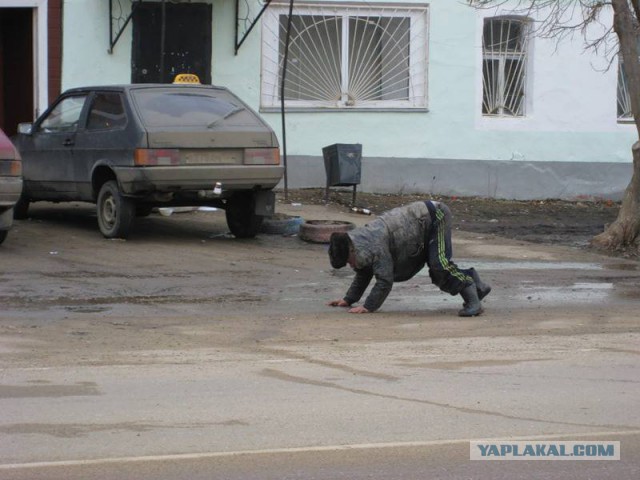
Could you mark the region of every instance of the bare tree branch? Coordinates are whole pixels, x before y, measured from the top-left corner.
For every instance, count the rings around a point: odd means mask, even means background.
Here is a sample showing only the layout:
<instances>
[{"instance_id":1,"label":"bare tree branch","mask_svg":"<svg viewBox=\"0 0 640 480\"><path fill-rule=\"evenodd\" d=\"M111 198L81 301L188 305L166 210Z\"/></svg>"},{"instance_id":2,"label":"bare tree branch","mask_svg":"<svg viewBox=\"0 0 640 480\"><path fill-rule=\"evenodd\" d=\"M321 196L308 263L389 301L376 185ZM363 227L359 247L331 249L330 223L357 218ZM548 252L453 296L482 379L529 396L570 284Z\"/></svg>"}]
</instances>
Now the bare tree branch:
<instances>
[{"instance_id":1,"label":"bare tree branch","mask_svg":"<svg viewBox=\"0 0 640 480\"><path fill-rule=\"evenodd\" d=\"M497 12L507 11L513 14L526 16L535 22L534 36L557 39L556 49L560 41L579 32L584 38L585 48L598 52L603 52L609 68L617 61L623 65L629 96L629 100L638 136L640 138L640 0L466 0L468 4L476 8L484 9L495 8ZM634 245L640 254L640 140L633 147L633 172L631 180L625 192L617 220L607 227L606 231L592 239L593 245L610 249ZM597 38L588 38L595 34Z\"/></svg>"}]
</instances>

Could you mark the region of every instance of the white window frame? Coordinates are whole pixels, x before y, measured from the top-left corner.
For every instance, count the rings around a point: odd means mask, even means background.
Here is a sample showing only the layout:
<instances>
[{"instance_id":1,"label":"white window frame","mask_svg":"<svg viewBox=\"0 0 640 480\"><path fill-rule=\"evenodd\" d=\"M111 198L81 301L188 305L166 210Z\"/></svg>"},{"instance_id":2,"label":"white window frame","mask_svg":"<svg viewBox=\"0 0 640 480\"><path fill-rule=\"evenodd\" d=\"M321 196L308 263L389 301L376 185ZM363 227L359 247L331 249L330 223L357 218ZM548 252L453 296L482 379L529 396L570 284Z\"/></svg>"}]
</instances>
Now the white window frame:
<instances>
[{"instance_id":1,"label":"white window frame","mask_svg":"<svg viewBox=\"0 0 640 480\"><path fill-rule=\"evenodd\" d=\"M529 77L531 49L530 28L531 21L528 17L511 15L498 15L483 18L481 35L482 41L482 57L481 72L482 80L481 103L481 113L484 118L523 118L527 116L527 110L530 92L530 88L528 78ZM500 52L485 51L484 38L484 29L487 23L492 21L512 21L520 23L522 26L521 36L524 47L522 52L514 52L510 51ZM507 68L503 65L509 60L517 60L521 61L523 65L521 83L522 81L523 95L521 101L521 112L511 113L505 112L504 108L504 99L507 87L506 86L504 71ZM498 60L498 84L497 93L502 100L497 102L501 105L498 113L484 113L485 99L485 74L484 69L486 60Z\"/></svg>"},{"instance_id":2,"label":"white window frame","mask_svg":"<svg viewBox=\"0 0 640 480\"><path fill-rule=\"evenodd\" d=\"M428 38L428 4L385 4L353 3L313 3L295 2L293 15L342 16L342 38L348 35L349 17L362 16L408 18L410 22L408 85L409 93L407 100L369 100L352 103L346 95L348 80L348 57L349 41L342 41L342 64L340 68L342 76L342 95L338 101L285 100L286 110L322 110L343 111L366 110L427 110ZM261 111L275 111L280 109L279 64L280 60L279 43L279 15L288 15L289 4L272 2L265 12L262 21L262 64L261 87Z\"/></svg>"}]
</instances>

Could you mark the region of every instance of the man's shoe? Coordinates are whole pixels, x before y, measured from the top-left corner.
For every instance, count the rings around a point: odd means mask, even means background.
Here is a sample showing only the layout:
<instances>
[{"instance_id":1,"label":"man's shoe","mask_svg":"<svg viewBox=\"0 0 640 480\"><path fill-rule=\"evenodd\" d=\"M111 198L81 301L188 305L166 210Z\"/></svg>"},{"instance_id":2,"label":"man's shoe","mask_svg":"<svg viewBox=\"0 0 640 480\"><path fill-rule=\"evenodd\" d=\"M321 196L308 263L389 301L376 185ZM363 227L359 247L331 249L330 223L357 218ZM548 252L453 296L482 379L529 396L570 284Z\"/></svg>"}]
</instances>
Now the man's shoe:
<instances>
[{"instance_id":1,"label":"man's shoe","mask_svg":"<svg viewBox=\"0 0 640 480\"><path fill-rule=\"evenodd\" d=\"M482 307L477 290L477 286L473 283L463 289L460 293L464 301L463 308L457 314L462 317L468 317L477 316L483 313Z\"/></svg>"},{"instance_id":2,"label":"man's shoe","mask_svg":"<svg viewBox=\"0 0 640 480\"><path fill-rule=\"evenodd\" d=\"M469 268L470 272L475 284L476 284L476 288L479 300L481 300L488 295L491 291L491 286L485 283L480 279L479 275L474 268Z\"/></svg>"}]
</instances>

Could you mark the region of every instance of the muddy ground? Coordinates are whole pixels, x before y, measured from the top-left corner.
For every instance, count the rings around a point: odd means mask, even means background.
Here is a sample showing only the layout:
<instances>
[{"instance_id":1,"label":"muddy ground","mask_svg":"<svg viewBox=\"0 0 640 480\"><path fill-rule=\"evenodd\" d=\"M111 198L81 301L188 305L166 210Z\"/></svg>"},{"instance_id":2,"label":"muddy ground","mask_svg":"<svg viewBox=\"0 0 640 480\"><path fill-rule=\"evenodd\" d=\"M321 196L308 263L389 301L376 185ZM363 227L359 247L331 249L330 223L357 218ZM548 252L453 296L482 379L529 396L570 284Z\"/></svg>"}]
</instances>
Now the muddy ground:
<instances>
[{"instance_id":1,"label":"muddy ground","mask_svg":"<svg viewBox=\"0 0 640 480\"><path fill-rule=\"evenodd\" d=\"M107 240L98 231L94 204L36 202L27 219L17 221L0 251L0 479L118 479L169 478L165 465L181 469L172 479L430 478L497 478L501 475L476 473L488 462L469 462L469 439L495 438L598 439L607 432L623 445L621 462L518 462L518 472L501 472L502 478L577 479L629 479L637 477L640 385L639 263L570 247L505 238L512 232L536 231L541 242L580 241L573 226L605 224L606 218L594 221L593 205L482 201L446 199L456 214L455 258L462 266L474 266L493 288L480 317L458 318L461 299L444 294L430 283L426 270L407 282L398 282L381 310L372 315L353 315L326 303L344 295L353 275L351 269L330 269L326 245L306 242L294 235L260 234L254 239L237 239L228 233L224 211L199 210L138 218L128 240ZM293 191L286 202L279 193L279 213L364 224L372 218L349 211L350 192L331 194L332 205L322 206L322 191ZM331 457L325 461L333 469L314 474L313 461L293 463L291 453L333 451L353 455L352 446L386 446L375 453L387 470L365 460L350 470ZM358 202L378 212L416 198L358 195ZM297 469L295 475L262 468L259 461L270 454ZM445 454L412 450L416 444L465 447ZM243 462L239 475L224 474L221 454ZM528 463L557 465L568 470L544 471ZM594 470L595 463L618 466L620 470ZM188 465L176 459L192 458L198 464ZM500 234L466 232L475 228ZM612 219L617 208L604 206Z\"/></svg>"},{"instance_id":2,"label":"muddy ground","mask_svg":"<svg viewBox=\"0 0 640 480\"><path fill-rule=\"evenodd\" d=\"M621 204L608 200L563 201L559 200L529 201L501 200L481 198L432 196L431 198L447 203L453 212L456 229L478 233L497 235L512 239L544 244L556 244L584 248L588 248L590 239L604 230L605 226L615 220ZM370 210L374 214L411 202L425 199L425 195L373 194L356 192L356 205ZM297 189L288 191L287 201L305 204L324 204L325 189ZM351 189L331 188L329 196L329 204L346 208L351 207L353 194ZM639 259L638 252L612 252L613 255ZM279 201L284 202L284 192L279 192Z\"/></svg>"}]
</instances>

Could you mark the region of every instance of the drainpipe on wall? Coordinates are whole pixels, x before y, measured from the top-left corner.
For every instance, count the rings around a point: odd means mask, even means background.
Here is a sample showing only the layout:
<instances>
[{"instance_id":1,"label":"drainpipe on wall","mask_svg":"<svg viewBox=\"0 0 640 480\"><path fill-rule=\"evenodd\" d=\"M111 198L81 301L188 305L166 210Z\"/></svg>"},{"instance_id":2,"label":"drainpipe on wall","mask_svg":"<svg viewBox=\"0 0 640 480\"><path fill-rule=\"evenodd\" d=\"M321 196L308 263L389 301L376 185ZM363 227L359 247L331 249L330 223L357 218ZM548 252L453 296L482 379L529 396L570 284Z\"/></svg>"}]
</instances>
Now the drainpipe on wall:
<instances>
[{"instance_id":1,"label":"drainpipe on wall","mask_svg":"<svg viewBox=\"0 0 640 480\"><path fill-rule=\"evenodd\" d=\"M285 42L285 48L282 69L281 90L280 94L281 100L282 134L283 144L284 183L285 201L288 201L288 182L287 155L286 136L285 93L285 81L287 68L290 37L292 14L294 0L290 0Z\"/></svg>"}]
</instances>

